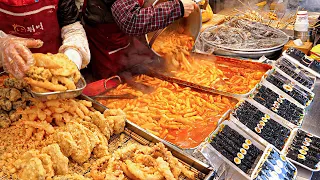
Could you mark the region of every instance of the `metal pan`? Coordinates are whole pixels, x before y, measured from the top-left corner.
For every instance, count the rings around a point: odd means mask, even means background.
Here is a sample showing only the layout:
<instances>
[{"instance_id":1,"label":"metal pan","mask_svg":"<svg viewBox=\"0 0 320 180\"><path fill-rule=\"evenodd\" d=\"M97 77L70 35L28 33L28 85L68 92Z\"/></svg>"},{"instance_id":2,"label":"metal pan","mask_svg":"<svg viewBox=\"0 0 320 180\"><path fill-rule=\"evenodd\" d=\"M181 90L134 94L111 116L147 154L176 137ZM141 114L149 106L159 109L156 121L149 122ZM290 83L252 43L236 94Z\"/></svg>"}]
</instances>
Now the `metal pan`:
<instances>
[{"instance_id":1,"label":"metal pan","mask_svg":"<svg viewBox=\"0 0 320 180\"><path fill-rule=\"evenodd\" d=\"M76 85L76 89L74 90L69 90L62 92L52 92L40 93L34 92L30 90L30 92L33 96L34 97L41 101L45 101L55 99L65 99L74 98L80 95L85 87L86 87L86 83L85 79L81 76L81 77L77 84Z\"/></svg>"},{"instance_id":2,"label":"metal pan","mask_svg":"<svg viewBox=\"0 0 320 180\"><path fill-rule=\"evenodd\" d=\"M239 94L222 91L211 88L194 83L179 79L179 77L175 77L169 72L163 72L152 70L154 71L149 71L148 75L170 82L178 84L184 86L189 87L200 90L206 92L220 94L226 96L238 98L245 98L249 96L252 92L254 92L256 87L252 89L248 92L244 94ZM264 79L270 73L271 73L272 66L265 64L257 62L253 62L248 60L243 60L227 57L208 55L193 53L192 56L194 56L200 59L214 62L223 60L225 62L231 65L233 64L237 64L242 63L243 68L253 68L258 66L261 67L265 68L267 70L262 79Z\"/></svg>"},{"instance_id":3,"label":"metal pan","mask_svg":"<svg viewBox=\"0 0 320 180\"><path fill-rule=\"evenodd\" d=\"M191 169L193 168L197 173L198 178L201 179L209 180L210 179L214 176L215 172L207 165L196 159L187 154L180 149L170 143L169 143L150 133L138 126L129 121L126 121L125 133L133 139L141 144L145 145L149 145L153 143L155 143L162 142L171 153L177 158L181 161L182 161L184 165ZM104 112L107 108L98 102L84 95L81 95L77 98L82 99L93 102L92 103L93 107L97 110L101 112Z\"/></svg>"}]
</instances>

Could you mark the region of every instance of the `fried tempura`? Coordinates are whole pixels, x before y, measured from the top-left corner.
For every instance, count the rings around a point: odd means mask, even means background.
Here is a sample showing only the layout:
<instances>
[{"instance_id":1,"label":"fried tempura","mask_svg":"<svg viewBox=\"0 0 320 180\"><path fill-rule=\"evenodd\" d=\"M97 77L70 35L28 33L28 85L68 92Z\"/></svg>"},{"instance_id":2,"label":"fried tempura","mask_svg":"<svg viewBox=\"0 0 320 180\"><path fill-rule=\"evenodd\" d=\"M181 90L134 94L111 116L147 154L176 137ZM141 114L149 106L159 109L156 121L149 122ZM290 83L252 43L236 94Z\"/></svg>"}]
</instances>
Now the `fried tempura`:
<instances>
[{"instance_id":1,"label":"fried tempura","mask_svg":"<svg viewBox=\"0 0 320 180\"><path fill-rule=\"evenodd\" d=\"M41 92L61 91L72 90L76 89L76 83L80 80L81 75L75 64L65 55L60 53L55 55L48 53L50 54L33 54L36 63L33 67L32 65L30 69L26 74L25 80L31 85L31 89L36 92Z\"/></svg>"}]
</instances>

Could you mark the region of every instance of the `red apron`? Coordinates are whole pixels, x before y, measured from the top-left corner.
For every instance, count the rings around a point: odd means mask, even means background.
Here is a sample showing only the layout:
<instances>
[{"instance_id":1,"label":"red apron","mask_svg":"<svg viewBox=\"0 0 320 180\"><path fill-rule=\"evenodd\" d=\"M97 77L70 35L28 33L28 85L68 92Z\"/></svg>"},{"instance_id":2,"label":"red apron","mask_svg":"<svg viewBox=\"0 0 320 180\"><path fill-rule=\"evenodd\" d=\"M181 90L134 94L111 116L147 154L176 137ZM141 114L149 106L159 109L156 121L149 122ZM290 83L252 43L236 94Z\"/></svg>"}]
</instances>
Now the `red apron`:
<instances>
[{"instance_id":1,"label":"red apron","mask_svg":"<svg viewBox=\"0 0 320 180\"><path fill-rule=\"evenodd\" d=\"M132 64L137 63L134 61L140 61L140 59L133 59L132 55L134 56L135 52L141 47L141 43L136 40L134 40L123 32L121 30L116 23L110 23L108 24L102 24L90 25L86 24L85 28L89 44L91 55L91 62L92 72L93 76L97 79L103 79L115 75L129 67L131 63ZM84 3L82 11L85 16L86 4L87 0L84 0ZM139 4L142 5L144 1L142 0L138 0ZM86 17L83 18L86 19Z\"/></svg>"},{"instance_id":2,"label":"red apron","mask_svg":"<svg viewBox=\"0 0 320 180\"><path fill-rule=\"evenodd\" d=\"M20 37L38 39L42 40L44 44L41 48L37 49L30 49L34 53L40 52L43 53L57 53L62 42L61 38L61 34L57 16L58 0L0 0L0 30L4 31L5 33Z\"/></svg>"}]
</instances>

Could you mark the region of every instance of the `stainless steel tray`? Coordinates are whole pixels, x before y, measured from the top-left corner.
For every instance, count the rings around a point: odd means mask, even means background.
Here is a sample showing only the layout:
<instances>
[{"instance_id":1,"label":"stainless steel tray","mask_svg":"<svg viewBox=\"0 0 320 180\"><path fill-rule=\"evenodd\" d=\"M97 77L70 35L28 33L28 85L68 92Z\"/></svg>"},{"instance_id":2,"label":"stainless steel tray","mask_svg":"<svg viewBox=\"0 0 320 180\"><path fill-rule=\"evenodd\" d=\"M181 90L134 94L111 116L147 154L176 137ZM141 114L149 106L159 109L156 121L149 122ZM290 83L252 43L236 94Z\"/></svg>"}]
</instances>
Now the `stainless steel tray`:
<instances>
[{"instance_id":1,"label":"stainless steel tray","mask_svg":"<svg viewBox=\"0 0 320 180\"><path fill-rule=\"evenodd\" d=\"M216 130L211 136L211 137L207 139L207 142L202 144L201 150L200 150L214 168L216 168L222 164L224 162L225 162L239 173L248 179L250 179L253 175L253 170L256 168L253 168L250 174L247 174L244 172L230 161L226 158L209 143L210 139L211 139L223 129L224 125L227 125L232 129L236 131L244 137L251 140L253 145L254 145L261 150L264 151L266 150L266 147L259 143L259 142L252 138L231 121L226 120L228 121L225 121L221 124L219 126ZM256 167L260 158L258 157L255 161L254 166L251 167L255 167ZM219 160L220 158L224 161Z\"/></svg>"},{"instance_id":2,"label":"stainless steel tray","mask_svg":"<svg viewBox=\"0 0 320 180\"><path fill-rule=\"evenodd\" d=\"M297 65L305 70L309 72L315 76L319 78L320 78L320 74L312 69L310 69L310 68L303 65L297 60L290 56L284 51L282 54L285 58L289 60L293 63Z\"/></svg>"},{"instance_id":3,"label":"stainless steel tray","mask_svg":"<svg viewBox=\"0 0 320 180\"><path fill-rule=\"evenodd\" d=\"M80 95L85 87L86 87L86 83L85 79L81 76L81 77L77 84L76 85L76 89L74 90L69 90L62 92L52 92L40 93L34 92L30 90L31 95L41 101L45 101L55 99L65 99L74 98Z\"/></svg>"},{"instance_id":4,"label":"stainless steel tray","mask_svg":"<svg viewBox=\"0 0 320 180\"><path fill-rule=\"evenodd\" d=\"M246 51L242 51L230 50L217 47L215 48L214 46L214 50L213 53L217 55L227 56L240 57L256 59L258 59L263 56L265 56L269 58L274 58L277 54L281 54L282 48L282 47L277 48L269 50L259 51L252 52Z\"/></svg>"},{"instance_id":5,"label":"stainless steel tray","mask_svg":"<svg viewBox=\"0 0 320 180\"><path fill-rule=\"evenodd\" d=\"M273 62L273 66L276 70L278 72L282 75L291 80L307 91L309 91L309 92L313 90L315 85L316 80L316 76L313 75L299 66L295 66L298 68L296 70L292 70L297 74L299 74L301 71L303 75L309 77L313 82L313 84L311 88L309 88L303 85L296 80L294 78L287 74L278 67L280 65L278 64L283 58L288 59L284 57L280 57L277 61ZM307 74L308 73L310 74Z\"/></svg>"},{"instance_id":6,"label":"stainless steel tray","mask_svg":"<svg viewBox=\"0 0 320 180\"><path fill-rule=\"evenodd\" d=\"M286 156L287 156L288 152L288 150L290 147L294 139L297 134L298 130L302 130L303 129L295 129L292 133L292 137L291 135L289 139L288 138L288 142L285 146L281 152ZM311 168L304 165L296 161L291 159L292 158L287 157L290 161L310 171L320 171L320 161L317 165L317 169L311 169ZM320 137L315 135L314 135L312 136L316 137L320 139ZM303 130L304 131L306 132L307 131Z\"/></svg>"},{"instance_id":7,"label":"stainless steel tray","mask_svg":"<svg viewBox=\"0 0 320 180\"><path fill-rule=\"evenodd\" d=\"M206 92L224 95L225 96L237 98L246 98L255 91L256 87L256 86L248 92L244 94L239 94L222 91L211 88L194 83L179 79L179 77L175 77L170 74L171 73L157 71L153 70L148 72L148 75L170 82L178 84L184 86L189 87L200 90ZM269 68L263 76L262 79L263 79L271 73L272 66L266 64L258 63L260 62L255 62L248 60L241 60L233 58L217 56L193 53L193 55L203 59L208 59L208 61L213 61L217 58L225 58L229 59L230 62L232 62L236 63L236 61L243 62L256 65L263 66L266 68Z\"/></svg>"},{"instance_id":8,"label":"stainless steel tray","mask_svg":"<svg viewBox=\"0 0 320 180\"><path fill-rule=\"evenodd\" d=\"M289 36L284 32L278 29L274 29L273 27L273 29L282 34L286 36L287 37L285 41L278 45L270 48L252 49L241 49L229 48L231 47L215 44L209 41L204 38L202 38L202 34L201 32L200 38L205 42L215 47L220 48L227 50L243 52L253 52L268 51L276 49L282 49L282 48L289 40ZM205 32L218 28L217 27L219 26L212 26L202 31Z\"/></svg>"},{"instance_id":9,"label":"stainless steel tray","mask_svg":"<svg viewBox=\"0 0 320 180\"><path fill-rule=\"evenodd\" d=\"M126 134L131 137L129 137L129 138L140 143L140 144L147 145L151 145L155 143L162 142L171 153L177 158L185 165L189 168L193 170L193 171L198 173L197 174L198 179L203 179L207 180L211 179L215 175L215 171L207 165L196 159L187 154L180 149L170 143L169 143L150 133L138 126L134 124L129 121L126 121L125 134ZM104 112L107 108L98 102L84 95L80 95L78 98L86 100L91 101L94 108L100 112ZM112 143L111 141L110 144Z\"/></svg>"}]
</instances>

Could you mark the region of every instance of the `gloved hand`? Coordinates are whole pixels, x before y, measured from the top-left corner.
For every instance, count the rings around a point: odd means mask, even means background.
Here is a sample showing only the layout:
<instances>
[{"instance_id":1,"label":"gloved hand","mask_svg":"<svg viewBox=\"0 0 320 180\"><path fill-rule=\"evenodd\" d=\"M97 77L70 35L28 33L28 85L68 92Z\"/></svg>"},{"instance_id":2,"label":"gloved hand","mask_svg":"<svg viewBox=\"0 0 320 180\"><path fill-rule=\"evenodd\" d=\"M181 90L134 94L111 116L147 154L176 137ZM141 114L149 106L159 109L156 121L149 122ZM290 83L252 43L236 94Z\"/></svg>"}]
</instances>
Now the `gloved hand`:
<instances>
[{"instance_id":1,"label":"gloved hand","mask_svg":"<svg viewBox=\"0 0 320 180\"><path fill-rule=\"evenodd\" d=\"M0 60L2 60L4 70L17 78L21 78L23 77L25 73L30 67L30 66L34 64L34 57L33 59L32 52L28 49L31 48L38 48L42 46L43 42L40 40L21 38L13 36L8 35L0 38L0 54L1 52Z\"/></svg>"},{"instance_id":2,"label":"gloved hand","mask_svg":"<svg viewBox=\"0 0 320 180\"><path fill-rule=\"evenodd\" d=\"M80 69L82 65L82 59L81 55L77 50L70 48L68 49L63 53L67 56L67 57L75 63L79 70L80 70Z\"/></svg>"}]
</instances>

